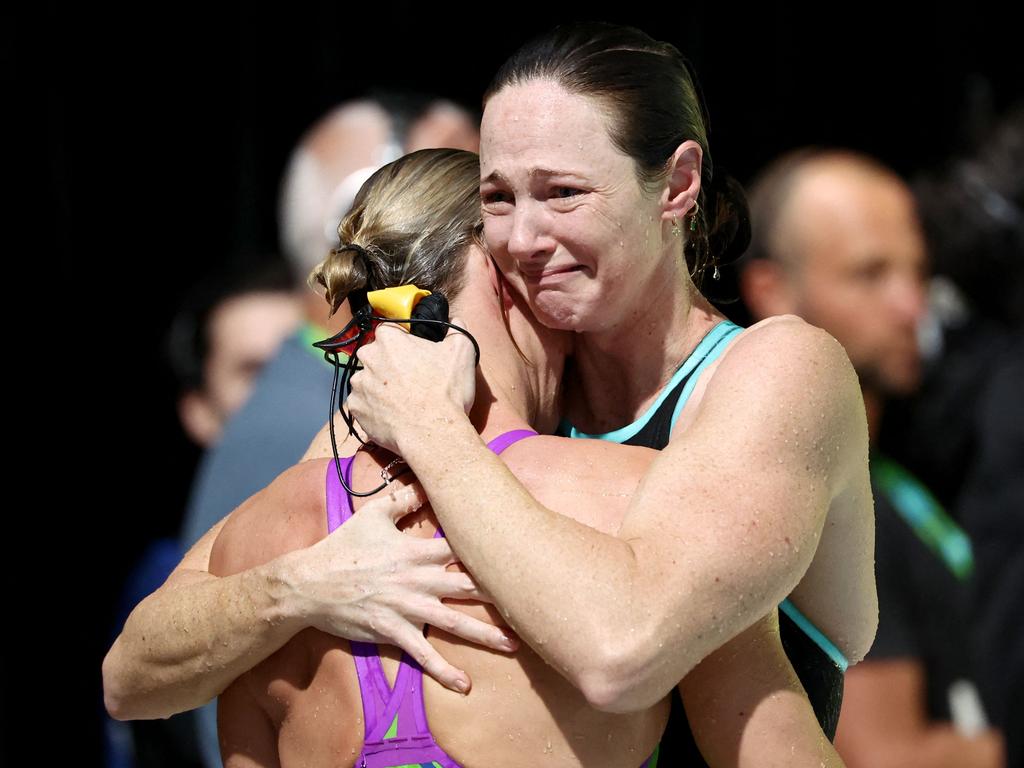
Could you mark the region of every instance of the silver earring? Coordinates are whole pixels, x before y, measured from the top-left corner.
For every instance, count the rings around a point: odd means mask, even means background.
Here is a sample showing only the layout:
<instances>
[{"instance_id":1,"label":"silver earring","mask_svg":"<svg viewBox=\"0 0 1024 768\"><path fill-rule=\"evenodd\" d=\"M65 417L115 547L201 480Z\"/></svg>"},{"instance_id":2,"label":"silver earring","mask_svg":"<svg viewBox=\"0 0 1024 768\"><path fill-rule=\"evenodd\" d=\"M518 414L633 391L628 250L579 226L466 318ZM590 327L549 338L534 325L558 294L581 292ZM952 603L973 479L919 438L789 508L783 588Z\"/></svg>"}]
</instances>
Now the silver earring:
<instances>
[{"instance_id":1,"label":"silver earring","mask_svg":"<svg viewBox=\"0 0 1024 768\"><path fill-rule=\"evenodd\" d=\"M673 237L681 235L681 230L679 226L677 218L672 217L672 222L671 233Z\"/></svg>"}]
</instances>

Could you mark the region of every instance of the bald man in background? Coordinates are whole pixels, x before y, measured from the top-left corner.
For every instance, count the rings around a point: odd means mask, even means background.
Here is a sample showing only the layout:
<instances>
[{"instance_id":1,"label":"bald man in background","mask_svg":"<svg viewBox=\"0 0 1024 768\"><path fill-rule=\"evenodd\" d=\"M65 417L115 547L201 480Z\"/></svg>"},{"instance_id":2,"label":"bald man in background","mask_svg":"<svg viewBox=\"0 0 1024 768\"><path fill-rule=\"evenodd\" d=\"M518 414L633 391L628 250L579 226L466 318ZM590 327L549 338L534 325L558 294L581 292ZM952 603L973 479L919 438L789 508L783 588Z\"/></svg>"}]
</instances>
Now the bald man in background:
<instances>
[{"instance_id":1,"label":"bald man in background","mask_svg":"<svg viewBox=\"0 0 1024 768\"><path fill-rule=\"evenodd\" d=\"M913 393L921 381L922 363L916 336L926 310L927 253L912 193L896 174L870 158L850 152L810 149L792 153L771 164L750 187L753 242L739 269L740 294L754 321L778 314L795 314L831 333L845 348L860 379L872 440L877 436L886 398ZM848 670L836 746L850 768L923 767L995 768L1004 764L1001 734L985 726L979 700L972 687L964 599L973 564L969 538L910 473L873 448L870 462L876 506L876 562L880 616L875 645L865 661Z\"/></svg>"}]
</instances>

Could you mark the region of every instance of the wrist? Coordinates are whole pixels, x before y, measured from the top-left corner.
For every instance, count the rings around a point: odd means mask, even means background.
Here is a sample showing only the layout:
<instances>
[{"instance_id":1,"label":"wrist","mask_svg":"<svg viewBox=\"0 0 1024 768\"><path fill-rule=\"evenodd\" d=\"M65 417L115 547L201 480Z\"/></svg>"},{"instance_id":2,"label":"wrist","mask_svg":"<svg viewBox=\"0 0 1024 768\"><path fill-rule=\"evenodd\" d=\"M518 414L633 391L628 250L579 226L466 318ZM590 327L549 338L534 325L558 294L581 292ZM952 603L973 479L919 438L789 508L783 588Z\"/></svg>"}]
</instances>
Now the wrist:
<instances>
[{"instance_id":1,"label":"wrist","mask_svg":"<svg viewBox=\"0 0 1024 768\"><path fill-rule=\"evenodd\" d=\"M430 414L406 424L396 435L397 452L414 470L421 459L428 461L442 452L447 452L453 445L463 440L479 441L479 436L467 417L465 411L451 403L446 402L441 408L431 410Z\"/></svg>"},{"instance_id":2,"label":"wrist","mask_svg":"<svg viewBox=\"0 0 1024 768\"><path fill-rule=\"evenodd\" d=\"M275 627L279 626L294 633L309 626L307 612L299 585L301 581L301 572L294 552L288 552L263 565L256 568L249 572L259 581L257 588L261 590L265 598L258 610L259 618L264 622Z\"/></svg>"}]
</instances>

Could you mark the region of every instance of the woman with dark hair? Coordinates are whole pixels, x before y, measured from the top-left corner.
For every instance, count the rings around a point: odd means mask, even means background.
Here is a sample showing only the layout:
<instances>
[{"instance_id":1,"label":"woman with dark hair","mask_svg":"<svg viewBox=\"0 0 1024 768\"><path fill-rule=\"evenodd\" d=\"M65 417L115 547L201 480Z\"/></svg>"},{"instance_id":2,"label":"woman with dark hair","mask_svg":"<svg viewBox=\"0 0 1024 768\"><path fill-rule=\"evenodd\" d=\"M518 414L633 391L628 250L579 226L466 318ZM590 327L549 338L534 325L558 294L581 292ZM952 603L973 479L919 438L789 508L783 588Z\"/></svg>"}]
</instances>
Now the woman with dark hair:
<instances>
[{"instance_id":1,"label":"woman with dark hair","mask_svg":"<svg viewBox=\"0 0 1024 768\"><path fill-rule=\"evenodd\" d=\"M374 768L414 765L449 768L472 764L521 765L526 754L532 764L653 768L670 706L666 697L627 713L604 712L590 705L581 691L528 647L504 654L459 642L441 626L430 630L430 643L474 676L474 689L460 696L424 678L415 660L393 648L342 639L314 623L228 686L218 701L219 738L226 768L257 765L356 765ZM474 155L454 150L424 150L385 166L367 181L338 231L342 242L313 273L333 308L357 291L413 284L447 296L483 352L475 383L485 393L471 411L470 421L488 446L544 502L585 525L610 534L617 528L636 481L656 454L648 449L537 434L533 427L552 430L557 420L558 392L569 335L537 324L520 297L511 295L479 242L478 163ZM739 760L741 748L764 765L765 755L820 765L836 763L766 621L761 621L712 655L725 659L696 675L701 687L689 710L696 735L715 766ZM354 526L369 509L351 490L379 487L381 476L394 477L401 462L383 450L363 450L351 436L337 448L337 466L326 428L303 461L233 513L213 544L210 573L228 576L325 540L336 529ZM409 492L393 491L405 536L423 547L442 534L428 507L409 513ZM345 553L355 563L379 542L356 537ZM501 620L485 607L461 600L458 609L484 621ZM752 724L733 712L747 708L760 709ZM573 470L569 479L549 470L560 465Z\"/></svg>"},{"instance_id":2,"label":"woman with dark hair","mask_svg":"<svg viewBox=\"0 0 1024 768\"><path fill-rule=\"evenodd\" d=\"M794 756L835 759L828 742L810 750L800 703L800 686L781 651L776 605L783 604L782 633L827 734L835 729L843 659L860 660L871 641L876 613L871 565L872 537L864 416L855 378L838 344L794 319L775 319L744 332L724 322L694 285L711 285L745 238L738 187L712 178L700 103L686 66L676 50L629 29L583 25L554 33L512 58L488 93L482 176L484 239L517 292L500 294L506 309L526 302L548 326L574 332L576 354L566 379L565 413L573 424L609 439L666 449L652 464L631 464L605 442L576 443L577 450L602 452L573 464L577 451L562 448L542 464L577 518L561 517L550 499L537 500L498 462L490 461L466 410L475 384L471 355L457 338L434 346L384 327L360 355L367 367L354 377L353 408L377 442L402 454L421 478L456 549L517 631L598 709L648 711L679 683L707 762L768 764L767 756L791 766ZM179 611L192 586L184 580L137 614L136 628L154 625L173 608L192 627L191 644L149 689L129 695L152 711L166 713L172 685L175 708L200 703L308 626L359 640L389 640L400 645L454 691L469 682L412 628L423 621L449 628L453 615L425 609L424 580L363 561L407 544L390 521L402 514L383 501L369 503L343 528L308 549L289 553L222 583L203 579L204 598ZM683 722L667 734L681 742L666 764L700 764L701 757ZM205 572L217 528L190 555L189 567ZM495 649L512 649L497 630L487 634L462 624L459 635L473 634ZM295 500L278 490L246 502L249 509ZM536 401L527 404L531 426L543 430L545 414ZM307 456L328 456L325 432ZM372 613L360 613L359 590L374 603ZM476 410L489 404L494 393L477 391ZM445 557L437 546L429 550L433 568ZM453 586L426 588L435 599ZM202 618L225 603L215 622ZM371 540L373 550L352 549Z\"/></svg>"},{"instance_id":3,"label":"woman with dark hair","mask_svg":"<svg viewBox=\"0 0 1024 768\"><path fill-rule=\"evenodd\" d=\"M588 529L545 508L483 446L464 415L473 401L472 355L459 336L437 346L387 329L361 359L366 369L355 377L349 406L372 439L403 457L414 470L456 551L519 634L602 708L626 712L658 701L724 642L782 606L780 621L788 653L830 738L835 733L844 659L859 660L870 644L878 614L872 573L873 533L865 416L855 375L841 347L830 336L792 317L771 318L743 331L729 323L697 289L714 284L726 262L743 250L748 226L739 186L714 175L700 100L688 68L676 49L629 28L584 23L560 28L524 46L504 65L486 94L481 146L484 241L506 276L544 325L575 332L574 356L565 381L564 433L664 449L642 479L616 537Z\"/></svg>"}]
</instances>

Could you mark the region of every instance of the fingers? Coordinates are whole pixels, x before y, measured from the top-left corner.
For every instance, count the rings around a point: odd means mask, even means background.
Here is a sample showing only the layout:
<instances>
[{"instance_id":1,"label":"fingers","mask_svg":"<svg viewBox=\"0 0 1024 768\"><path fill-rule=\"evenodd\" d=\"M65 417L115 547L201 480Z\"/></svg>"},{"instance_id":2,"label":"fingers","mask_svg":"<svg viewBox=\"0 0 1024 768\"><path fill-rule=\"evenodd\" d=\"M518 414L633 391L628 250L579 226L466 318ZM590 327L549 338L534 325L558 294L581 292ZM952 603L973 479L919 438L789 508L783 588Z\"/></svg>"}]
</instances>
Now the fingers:
<instances>
[{"instance_id":1,"label":"fingers","mask_svg":"<svg viewBox=\"0 0 1024 768\"><path fill-rule=\"evenodd\" d=\"M465 600L475 600L481 602L493 603L493 599L483 588L478 585L468 573L453 571L445 571L441 576L441 580L438 585L435 593L438 597Z\"/></svg>"},{"instance_id":2,"label":"fingers","mask_svg":"<svg viewBox=\"0 0 1024 768\"><path fill-rule=\"evenodd\" d=\"M430 539L418 540L416 543L420 553L421 561L425 564L429 564L446 566L453 563L458 562L458 558L451 548L447 540L443 538Z\"/></svg>"},{"instance_id":3,"label":"fingers","mask_svg":"<svg viewBox=\"0 0 1024 768\"><path fill-rule=\"evenodd\" d=\"M470 616L441 603L437 603L428 609L425 616L427 623L444 631L481 646L502 652L513 652L518 649L518 639L509 631Z\"/></svg>"},{"instance_id":4,"label":"fingers","mask_svg":"<svg viewBox=\"0 0 1024 768\"><path fill-rule=\"evenodd\" d=\"M412 625L406 624L398 637L392 638L393 642L401 648L420 665L424 672L432 677L445 687L453 691L464 694L468 693L471 687L471 680L465 672L449 664L427 640L421 632Z\"/></svg>"},{"instance_id":5,"label":"fingers","mask_svg":"<svg viewBox=\"0 0 1024 768\"><path fill-rule=\"evenodd\" d=\"M359 514L364 516L377 514L387 517L396 524L404 517L422 506L427 500L422 488L417 482L403 487L394 487L384 496L379 496L368 502L360 508Z\"/></svg>"}]
</instances>

